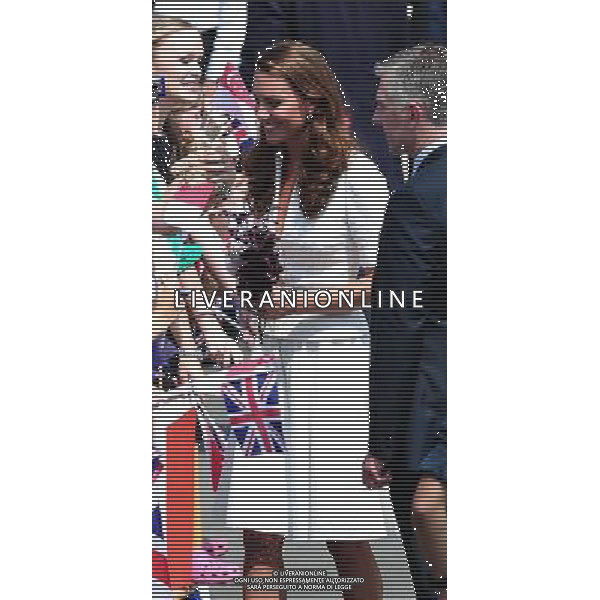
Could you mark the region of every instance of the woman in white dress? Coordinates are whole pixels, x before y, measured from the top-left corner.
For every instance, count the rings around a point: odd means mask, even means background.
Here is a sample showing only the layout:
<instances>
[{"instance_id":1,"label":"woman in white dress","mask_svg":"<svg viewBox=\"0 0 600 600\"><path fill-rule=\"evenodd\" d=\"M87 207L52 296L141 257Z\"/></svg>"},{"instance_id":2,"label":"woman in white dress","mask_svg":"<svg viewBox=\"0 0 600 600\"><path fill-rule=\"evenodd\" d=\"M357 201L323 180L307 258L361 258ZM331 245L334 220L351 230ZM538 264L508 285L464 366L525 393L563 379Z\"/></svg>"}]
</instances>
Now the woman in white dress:
<instances>
[{"instance_id":1,"label":"woman in white dress","mask_svg":"<svg viewBox=\"0 0 600 600\"><path fill-rule=\"evenodd\" d=\"M281 42L265 51L258 60L253 87L261 129L260 141L245 163L254 214L273 228L283 271L278 289L331 290L333 308L338 306L338 290L353 290L356 309L319 308L310 292L307 307L268 310L263 350L280 356L286 453L246 458L238 455L234 463L228 506L228 525L244 529L245 574L270 576L273 569L283 568L282 550L284 538L325 542L342 577L364 577L365 583L343 593L346 600L381 600L381 578L369 541L398 533L388 490L366 490L361 481L361 462L367 451L369 343L367 320L361 306L361 295L369 299L371 270L375 265L379 233L388 197L385 180L372 161L358 151L339 84L323 57L315 50L299 42ZM285 592L244 591L246 600L285 598Z\"/></svg>"}]
</instances>

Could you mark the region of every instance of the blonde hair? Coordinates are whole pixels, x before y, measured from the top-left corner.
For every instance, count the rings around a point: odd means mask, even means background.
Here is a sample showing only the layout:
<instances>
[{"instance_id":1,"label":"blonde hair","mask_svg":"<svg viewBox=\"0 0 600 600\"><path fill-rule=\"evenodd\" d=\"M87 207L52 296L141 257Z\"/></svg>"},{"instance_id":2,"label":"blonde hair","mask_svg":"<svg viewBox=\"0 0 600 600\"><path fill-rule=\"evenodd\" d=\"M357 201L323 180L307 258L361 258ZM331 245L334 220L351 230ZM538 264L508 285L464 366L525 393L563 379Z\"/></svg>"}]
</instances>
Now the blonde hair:
<instances>
[{"instance_id":1,"label":"blonde hair","mask_svg":"<svg viewBox=\"0 0 600 600\"><path fill-rule=\"evenodd\" d=\"M152 21L152 45L154 49L163 39L175 32L184 29L192 29L197 31L200 36L200 31L191 23L182 19L167 16L155 15Z\"/></svg>"}]
</instances>

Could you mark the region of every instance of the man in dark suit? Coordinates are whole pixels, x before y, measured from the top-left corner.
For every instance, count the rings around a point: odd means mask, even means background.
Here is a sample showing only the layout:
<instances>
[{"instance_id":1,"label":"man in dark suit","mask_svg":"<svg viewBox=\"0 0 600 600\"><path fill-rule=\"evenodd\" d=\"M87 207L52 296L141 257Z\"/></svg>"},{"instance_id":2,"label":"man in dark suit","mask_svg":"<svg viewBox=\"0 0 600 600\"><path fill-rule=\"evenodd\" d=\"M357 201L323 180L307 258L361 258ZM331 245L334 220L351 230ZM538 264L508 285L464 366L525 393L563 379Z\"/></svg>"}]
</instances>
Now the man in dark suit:
<instances>
[{"instance_id":1,"label":"man in dark suit","mask_svg":"<svg viewBox=\"0 0 600 600\"><path fill-rule=\"evenodd\" d=\"M363 471L365 484L372 488L389 485L418 600L446 597L446 277L446 51L444 47L423 45L403 50L380 65L377 71L380 78L375 119L382 125L392 154L405 159L410 171L404 185L391 196L381 233L377 266L373 281L373 307L379 291L404 290L407 298L412 298L414 291L421 291L421 308L373 308L371 316L371 337L370 444Z\"/></svg>"}]
</instances>

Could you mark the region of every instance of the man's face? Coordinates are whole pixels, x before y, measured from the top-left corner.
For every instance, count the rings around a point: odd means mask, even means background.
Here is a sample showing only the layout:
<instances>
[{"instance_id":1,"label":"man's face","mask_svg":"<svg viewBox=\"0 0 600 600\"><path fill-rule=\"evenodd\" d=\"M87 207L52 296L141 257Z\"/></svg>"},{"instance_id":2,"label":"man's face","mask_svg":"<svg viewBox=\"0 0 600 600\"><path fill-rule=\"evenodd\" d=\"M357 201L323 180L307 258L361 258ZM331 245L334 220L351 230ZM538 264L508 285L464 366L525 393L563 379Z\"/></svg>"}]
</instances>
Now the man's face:
<instances>
[{"instance_id":1,"label":"man's face","mask_svg":"<svg viewBox=\"0 0 600 600\"><path fill-rule=\"evenodd\" d=\"M399 155L404 152L412 153L415 143L415 125L412 116L410 104L403 104L388 94L386 78L382 78L379 85L376 98L376 106L373 121L382 127L391 153L394 155Z\"/></svg>"}]
</instances>

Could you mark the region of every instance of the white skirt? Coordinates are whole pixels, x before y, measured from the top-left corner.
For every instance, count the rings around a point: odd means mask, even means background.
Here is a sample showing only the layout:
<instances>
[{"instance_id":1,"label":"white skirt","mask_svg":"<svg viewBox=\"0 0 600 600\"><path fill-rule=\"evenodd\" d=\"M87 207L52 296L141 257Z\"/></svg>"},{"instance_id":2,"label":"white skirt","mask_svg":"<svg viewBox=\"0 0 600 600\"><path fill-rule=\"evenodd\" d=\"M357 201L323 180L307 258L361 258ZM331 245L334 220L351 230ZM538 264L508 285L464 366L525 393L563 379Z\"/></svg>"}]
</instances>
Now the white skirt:
<instances>
[{"instance_id":1,"label":"white skirt","mask_svg":"<svg viewBox=\"0 0 600 600\"><path fill-rule=\"evenodd\" d=\"M279 381L287 451L283 454L266 454L255 457L246 457L236 448L232 468L227 505L227 526L276 533L302 541L369 540L397 534L397 527L388 490L369 490L362 484L362 463L368 448L369 386L369 339L364 316L350 315L344 327L320 327L304 333L293 332L286 338L266 337L263 351L279 355L281 369Z\"/></svg>"}]
</instances>

